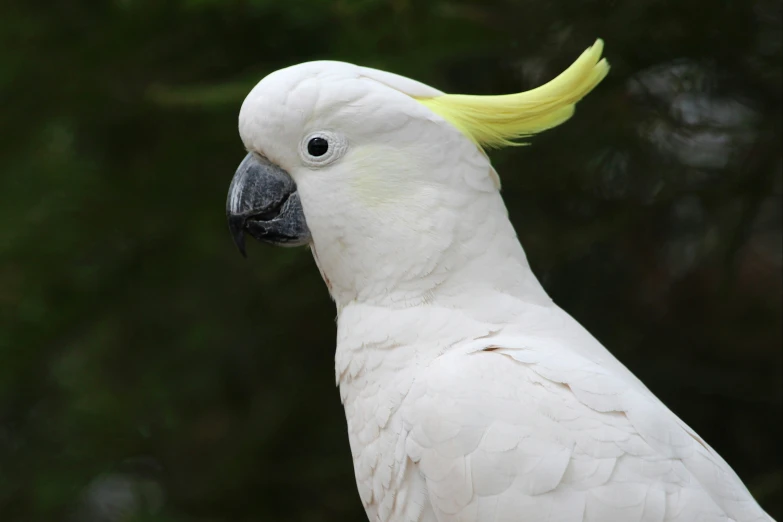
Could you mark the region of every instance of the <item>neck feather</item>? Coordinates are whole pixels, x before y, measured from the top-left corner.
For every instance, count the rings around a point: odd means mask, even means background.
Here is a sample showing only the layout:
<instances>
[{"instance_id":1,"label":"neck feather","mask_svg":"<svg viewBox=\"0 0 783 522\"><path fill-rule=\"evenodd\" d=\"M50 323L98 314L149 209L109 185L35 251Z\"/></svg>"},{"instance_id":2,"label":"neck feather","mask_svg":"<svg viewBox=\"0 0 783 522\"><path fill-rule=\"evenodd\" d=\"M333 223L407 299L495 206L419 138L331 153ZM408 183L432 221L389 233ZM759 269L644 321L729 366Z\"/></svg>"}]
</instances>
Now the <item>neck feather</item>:
<instances>
[{"instance_id":1,"label":"neck feather","mask_svg":"<svg viewBox=\"0 0 783 522\"><path fill-rule=\"evenodd\" d=\"M432 235L423 232L400 248L381 237L369 237L357 231L313 244L312 250L316 263L339 311L349 305L356 303L391 309L407 308L427 304L447 306L467 306L464 297L502 294L533 304L548 305L551 301L532 272L511 224L499 193L495 192L472 201L470 209L461 209L461 216L453 220L450 226L438 229ZM349 241L348 237L359 239Z\"/></svg>"}]
</instances>

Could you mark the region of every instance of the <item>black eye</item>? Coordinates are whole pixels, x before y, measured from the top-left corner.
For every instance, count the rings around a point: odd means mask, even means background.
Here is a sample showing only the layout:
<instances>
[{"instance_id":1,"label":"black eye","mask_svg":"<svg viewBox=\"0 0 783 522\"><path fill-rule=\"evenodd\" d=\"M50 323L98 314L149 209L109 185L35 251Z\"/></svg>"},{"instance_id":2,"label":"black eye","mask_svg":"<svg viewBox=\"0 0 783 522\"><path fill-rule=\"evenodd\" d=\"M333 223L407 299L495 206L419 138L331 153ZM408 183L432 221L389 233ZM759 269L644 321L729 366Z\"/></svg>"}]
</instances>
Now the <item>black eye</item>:
<instances>
[{"instance_id":1,"label":"black eye","mask_svg":"<svg viewBox=\"0 0 783 522\"><path fill-rule=\"evenodd\" d=\"M319 137L315 137L310 139L307 146L307 150L310 155L315 157L319 157L324 155L328 151L329 145L326 139Z\"/></svg>"}]
</instances>

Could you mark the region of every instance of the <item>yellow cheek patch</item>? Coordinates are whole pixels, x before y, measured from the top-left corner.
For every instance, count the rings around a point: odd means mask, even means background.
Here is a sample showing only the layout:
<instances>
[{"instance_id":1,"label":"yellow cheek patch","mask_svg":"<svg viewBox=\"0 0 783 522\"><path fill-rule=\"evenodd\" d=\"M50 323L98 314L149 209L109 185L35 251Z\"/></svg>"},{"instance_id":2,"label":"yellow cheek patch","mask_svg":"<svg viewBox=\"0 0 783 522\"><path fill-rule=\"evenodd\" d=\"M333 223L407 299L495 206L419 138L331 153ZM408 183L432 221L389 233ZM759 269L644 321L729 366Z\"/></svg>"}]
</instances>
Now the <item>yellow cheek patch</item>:
<instances>
[{"instance_id":1,"label":"yellow cheek patch","mask_svg":"<svg viewBox=\"0 0 783 522\"><path fill-rule=\"evenodd\" d=\"M522 145L517 140L560 125L573 115L576 104L604 79L610 69L606 59L602 59L603 41L599 39L589 48L567 69L553 80L535 89L515 94L492 96L455 95L449 94L428 98L415 98L421 103L450 123L480 147L493 148Z\"/></svg>"},{"instance_id":2,"label":"yellow cheek patch","mask_svg":"<svg viewBox=\"0 0 783 522\"><path fill-rule=\"evenodd\" d=\"M365 145L354 150L347 159L351 164L351 171L357 174L349 181L357 200L367 207L375 207L387 204L395 204L410 197L412 188L408 180L418 178L418 166L414 157L393 147Z\"/></svg>"}]
</instances>

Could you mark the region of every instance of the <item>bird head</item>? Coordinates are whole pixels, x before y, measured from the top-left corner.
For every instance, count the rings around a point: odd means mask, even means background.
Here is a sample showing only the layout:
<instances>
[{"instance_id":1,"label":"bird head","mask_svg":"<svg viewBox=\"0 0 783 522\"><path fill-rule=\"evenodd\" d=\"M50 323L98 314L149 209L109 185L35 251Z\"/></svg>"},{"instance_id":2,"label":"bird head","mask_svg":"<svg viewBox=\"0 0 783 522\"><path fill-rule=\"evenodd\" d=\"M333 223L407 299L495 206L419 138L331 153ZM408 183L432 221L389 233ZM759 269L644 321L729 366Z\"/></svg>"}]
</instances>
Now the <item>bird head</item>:
<instances>
[{"instance_id":1,"label":"bird head","mask_svg":"<svg viewBox=\"0 0 783 522\"><path fill-rule=\"evenodd\" d=\"M239 133L248 152L231 182L227 202L227 217L234 240L244 255L246 233L259 241L285 246L310 245L334 298L340 292L342 301L438 285L455 269L488 248L487 242L501 229L510 228L499 192L499 180L485 153L486 148L520 144L521 139L565 122L574 112L574 104L596 86L608 71L600 39L556 79L531 91L501 96L450 95L408 78L373 69L335 61L308 62L271 73L259 82L244 101L239 116Z\"/></svg>"}]
</instances>

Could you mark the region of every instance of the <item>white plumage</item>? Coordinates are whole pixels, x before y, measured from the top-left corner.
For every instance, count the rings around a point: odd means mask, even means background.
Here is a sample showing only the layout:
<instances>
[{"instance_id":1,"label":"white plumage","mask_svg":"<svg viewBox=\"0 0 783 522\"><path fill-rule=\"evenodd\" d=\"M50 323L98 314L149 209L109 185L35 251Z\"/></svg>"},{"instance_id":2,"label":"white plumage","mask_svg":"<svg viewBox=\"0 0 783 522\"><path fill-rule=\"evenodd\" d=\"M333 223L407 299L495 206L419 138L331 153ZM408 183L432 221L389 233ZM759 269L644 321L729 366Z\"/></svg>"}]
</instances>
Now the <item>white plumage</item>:
<instances>
[{"instance_id":1,"label":"white plumage","mask_svg":"<svg viewBox=\"0 0 783 522\"><path fill-rule=\"evenodd\" d=\"M549 299L531 271L510 223L488 157L460 130L420 102L444 94L411 79L339 62L313 62L278 71L261 81L249 95L240 113L240 132L246 147L284 168L296 182L312 238L312 252L338 309L336 376L344 406L359 493L371 522L743 522L770 521L730 467L591 335ZM303 160L302 140L316 132L338 137L345 150L320 166Z\"/></svg>"}]
</instances>

